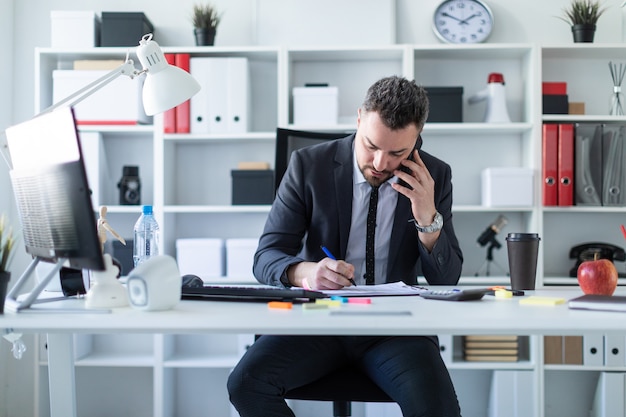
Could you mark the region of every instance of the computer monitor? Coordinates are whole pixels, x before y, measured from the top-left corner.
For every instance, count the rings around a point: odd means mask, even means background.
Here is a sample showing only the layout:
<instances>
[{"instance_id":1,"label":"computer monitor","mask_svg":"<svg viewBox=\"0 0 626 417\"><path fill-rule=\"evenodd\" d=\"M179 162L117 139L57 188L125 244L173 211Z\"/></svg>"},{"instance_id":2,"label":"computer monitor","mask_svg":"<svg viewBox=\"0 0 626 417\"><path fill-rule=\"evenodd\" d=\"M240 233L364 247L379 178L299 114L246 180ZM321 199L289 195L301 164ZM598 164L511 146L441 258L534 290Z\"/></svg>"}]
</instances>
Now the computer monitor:
<instances>
[{"instance_id":1,"label":"computer monitor","mask_svg":"<svg viewBox=\"0 0 626 417\"><path fill-rule=\"evenodd\" d=\"M316 144L348 136L353 132L346 132L348 131L338 132L302 131L283 128L277 128L276 133L275 164L275 192L276 192L285 173L290 159L291 153L295 150Z\"/></svg>"},{"instance_id":2,"label":"computer monitor","mask_svg":"<svg viewBox=\"0 0 626 417\"><path fill-rule=\"evenodd\" d=\"M8 128L6 132L12 167L10 174L21 224L26 252L35 258L7 295L6 309L16 312L28 308L62 266L69 266L76 269L104 270L105 266L98 234L95 213L93 209L73 109L65 107L34 118L28 121ZM55 263L55 267L50 272L22 302L16 302L19 291L40 261Z\"/></svg>"}]
</instances>

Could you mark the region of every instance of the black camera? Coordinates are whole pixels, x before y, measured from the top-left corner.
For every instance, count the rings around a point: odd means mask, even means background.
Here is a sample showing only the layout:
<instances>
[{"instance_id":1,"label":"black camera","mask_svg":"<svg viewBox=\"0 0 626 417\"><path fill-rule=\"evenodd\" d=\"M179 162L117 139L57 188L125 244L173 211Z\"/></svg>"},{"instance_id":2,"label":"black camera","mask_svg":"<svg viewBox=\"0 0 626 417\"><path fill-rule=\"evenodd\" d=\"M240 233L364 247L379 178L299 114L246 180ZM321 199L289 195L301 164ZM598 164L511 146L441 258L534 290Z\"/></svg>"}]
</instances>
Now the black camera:
<instances>
[{"instance_id":1,"label":"black camera","mask_svg":"<svg viewBox=\"0 0 626 417\"><path fill-rule=\"evenodd\" d=\"M139 176L139 166L123 166L123 175L120 181L117 185L119 190L119 205L141 205L141 184Z\"/></svg>"}]
</instances>

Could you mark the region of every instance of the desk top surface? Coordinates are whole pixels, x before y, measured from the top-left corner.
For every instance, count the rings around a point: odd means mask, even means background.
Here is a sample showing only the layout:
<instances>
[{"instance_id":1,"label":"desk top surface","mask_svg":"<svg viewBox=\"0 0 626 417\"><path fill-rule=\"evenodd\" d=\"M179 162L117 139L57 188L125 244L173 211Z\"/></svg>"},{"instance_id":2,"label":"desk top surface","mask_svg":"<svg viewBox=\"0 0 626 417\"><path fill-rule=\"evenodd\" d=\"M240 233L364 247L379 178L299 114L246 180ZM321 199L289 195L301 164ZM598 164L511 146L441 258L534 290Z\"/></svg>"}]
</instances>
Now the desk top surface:
<instances>
[{"instance_id":1,"label":"desk top surface","mask_svg":"<svg viewBox=\"0 0 626 417\"><path fill-rule=\"evenodd\" d=\"M374 297L369 305L343 304L339 307L320 310L305 310L302 305L294 305L292 310L270 309L267 303L258 302L202 301L183 300L172 310L151 312L136 310L129 307L113 309L111 313L97 313L87 310L77 313L54 312L54 303L41 304L42 312L6 313L0 316L0 328L15 332L76 333L225 333L375 335L462 334L544 334L586 334L592 332L626 332L626 313L570 310L566 303L554 305L521 305L520 300L531 295L569 299L583 295L579 287L541 289L536 291L527 291L525 297L501 298L486 296L480 301L456 302L424 299L418 296ZM65 306L84 308L84 300L64 300ZM618 288L617 294L626 295L626 289Z\"/></svg>"}]
</instances>

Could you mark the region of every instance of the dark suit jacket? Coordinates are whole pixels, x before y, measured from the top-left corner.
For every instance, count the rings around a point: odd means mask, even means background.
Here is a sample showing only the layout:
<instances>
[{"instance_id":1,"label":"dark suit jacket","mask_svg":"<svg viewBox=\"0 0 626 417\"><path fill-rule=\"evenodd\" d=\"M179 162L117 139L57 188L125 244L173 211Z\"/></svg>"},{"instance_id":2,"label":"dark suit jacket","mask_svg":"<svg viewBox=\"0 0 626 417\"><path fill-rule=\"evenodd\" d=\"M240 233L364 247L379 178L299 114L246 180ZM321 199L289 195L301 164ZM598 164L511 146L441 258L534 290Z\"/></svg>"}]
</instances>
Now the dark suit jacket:
<instances>
[{"instance_id":1,"label":"dark suit jacket","mask_svg":"<svg viewBox=\"0 0 626 417\"><path fill-rule=\"evenodd\" d=\"M352 204L353 170L352 144L355 134L348 137L301 149L294 152L271 209L255 255L253 271L258 281L267 284L281 286L287 285L286 270L290 265L303 261L318 261L326 256L319 246L324 245L339 259L345 258L351 222ZM420 150L420 155L435 182L435 205L444 218L444 228L430 255L420 242L413 222L408 222L413 218L409 200L402 195L398 197L390 244L387 282L403 281L408 284L416 284L420 258L421 270L430 285L456 285L461 272L462 254L453 227L451 210L452 202L451 170L448 164Z\"/></svg>"}]
</instances>

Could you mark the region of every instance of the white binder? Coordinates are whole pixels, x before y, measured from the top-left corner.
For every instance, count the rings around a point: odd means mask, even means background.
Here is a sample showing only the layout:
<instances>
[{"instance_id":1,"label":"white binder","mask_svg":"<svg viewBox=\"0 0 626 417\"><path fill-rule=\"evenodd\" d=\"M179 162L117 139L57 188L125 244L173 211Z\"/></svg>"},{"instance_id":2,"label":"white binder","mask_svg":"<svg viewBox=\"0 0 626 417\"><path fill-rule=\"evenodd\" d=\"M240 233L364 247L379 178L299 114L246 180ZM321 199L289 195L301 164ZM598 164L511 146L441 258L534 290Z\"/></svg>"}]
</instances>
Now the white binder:
<instances>
[{"instance_id":1,"label":"white binder","mask_svg":"<svg viewBox=\"0 0 626 417\"><path fill-rule=\"evenodd\" d=\"M601 334L588 334L583 336L583 365L588 366L604 366L604 336Z\"/></svg>"},{"instance_id":2,"label":"white binder","mask_svg":"<svg viewBox=\"0 0 626 417\"><path fill-rule=\"evenodd\" d=\"M625 339L624 335L612 334L606 334L604 341L604 358L606 366L624 366L626 357L624 352L626 339Z\"/></svg>"},{"instance_id":3,"label":"white binder","mask_svg":"<svg viewBox=\"0 0 626 417\"><path fill-rule=\"evenodd\" d=\"M213 134L220 133L228 133L228 122L229 82L230 78L229 73L229 58L209 58L208 81L208 86L206 96L208 99L208 113L209 133Z\"/></svg>"},{"instance_id":4,"label":"white binder","mask_svg":"<svg viewBox=\"0 0 626 417\"><path fill-rule=\"evenodd\" d=\"M201 86L201 90L195 95L190 98L190 133L197 134L209 133L209 126L208 96L211 87L209 83L210 75L210 60L213 58L195 57L190 58L190 73L198 82Z\"/></svg>"},{"instance_id":5,"label":"white binder","mask_svg":"<svg viewBox=\"0 0 626 417\"><path fill-rule=\"evenodd\" d=\"M493 370L488 408L488 417L499 417L503 416L514 417L523 417L530 416L534 414L533 404L535 403L534 394L533 371L511 370Z\"/></svg>"},{"instance_id":6,"label":"white binder","mask_svg":"<svg viewBox=\"0 0 626 417\"><path fill-rule=\"evenodd\" d=\"M250 87L248 65L248 59L244 57L240 58L228 58L228 74L227 129L228 133L246 133L249 129L249 89Z\"/></svg>"},{"instance_id":7,"label":"white binder","mask_svg":"<svg viewBox=\"0 0 626 417\"><path fill-rule=\"evenodd\" d=\"M590 417L605 417L624 416L626 408L624 399L625 383L624 373L620 372L601 372L599 377L592 408L589 414Z\"/></svg>"}]
</instances>

